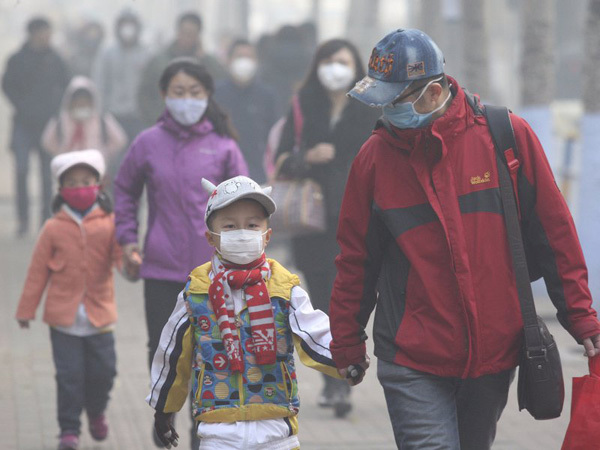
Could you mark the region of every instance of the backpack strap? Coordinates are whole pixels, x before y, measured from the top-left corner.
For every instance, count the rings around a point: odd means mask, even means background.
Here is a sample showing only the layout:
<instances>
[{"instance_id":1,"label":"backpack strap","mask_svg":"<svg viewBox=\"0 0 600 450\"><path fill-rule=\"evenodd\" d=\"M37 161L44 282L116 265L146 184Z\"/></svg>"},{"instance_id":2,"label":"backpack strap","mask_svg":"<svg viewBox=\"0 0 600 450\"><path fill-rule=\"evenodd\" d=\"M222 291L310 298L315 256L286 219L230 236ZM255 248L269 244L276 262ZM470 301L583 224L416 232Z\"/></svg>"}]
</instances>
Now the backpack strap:
<instances>
[{"instance_id":1,"label":"backpack strap","mask_svg":"<svg viewBox=\"0 0 600 450\"><path fill-rule=\"evenodd\" d=\"M520 163L518 159L518 151L508 109L504 107L486 105L483 112L487 119L488 125L498 153L502 162L508 167L516 203L519 220L521 219L520 203L518 193L518 172L520 167Z\"/></svg>"},{"instance_id":2,"label":"backpack strap","mask_svg":"<svg viewBox=\"0 0 600 450\"><path fill-rule=\"evenodd\" d=\"M512 260L516 284L524 326L524 336L527 358L535 357L541 352L545 352L536 312L530 281L526 255L523 242L518 212L517 196L514 190L514 185L509 175L510 166L504 164L503 159L511 150L514 156L516 145L508 109L504 107L486 105L484 114L488 120L488 125L495 144L498 163L498 176L509 248Z\"/></svg>"}]
</instances>

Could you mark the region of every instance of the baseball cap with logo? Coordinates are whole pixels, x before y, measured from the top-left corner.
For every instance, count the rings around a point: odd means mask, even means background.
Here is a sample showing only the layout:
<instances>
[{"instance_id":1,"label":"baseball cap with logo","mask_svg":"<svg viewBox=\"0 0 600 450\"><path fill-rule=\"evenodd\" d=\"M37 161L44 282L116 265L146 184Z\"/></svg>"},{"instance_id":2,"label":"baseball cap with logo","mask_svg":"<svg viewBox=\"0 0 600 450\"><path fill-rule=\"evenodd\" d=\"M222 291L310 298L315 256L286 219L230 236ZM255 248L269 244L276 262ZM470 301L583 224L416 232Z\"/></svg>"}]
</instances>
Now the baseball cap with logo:
<instances>
[{"instance_id":1,"label":"baseball cap with logo","mask_svg":"<svg viewBox=\"0 0 600 450\"><path fill-rule=\"evenodd\" d=\"M222 182L217 186L205 178L202 179L202 187L209 193L209 197L205 213L205 222L208 222L209 216L217 210L222 209L238 200L245 199L251 199L256 201L264 207L269 217L276 211L276 204L269 195L272 189L271 187L262 188L253 180L245 176L237 176Z\"/></svg>"},{"instance_id":2,"label":"baseball cap with logo","mask_svg":"<svg viewBox=\"0 0 600 450\"><path fill-rule=\"evenodd\" d=\"M380 107L389 104L399 96L413 81L432 77L444 73L444 57L438 46L427 34L417 29L399 29L390 33L377 43L372 52L368 66L368 75L358 82L348 95L372 107Z\"/></svg>"}]
</instances>

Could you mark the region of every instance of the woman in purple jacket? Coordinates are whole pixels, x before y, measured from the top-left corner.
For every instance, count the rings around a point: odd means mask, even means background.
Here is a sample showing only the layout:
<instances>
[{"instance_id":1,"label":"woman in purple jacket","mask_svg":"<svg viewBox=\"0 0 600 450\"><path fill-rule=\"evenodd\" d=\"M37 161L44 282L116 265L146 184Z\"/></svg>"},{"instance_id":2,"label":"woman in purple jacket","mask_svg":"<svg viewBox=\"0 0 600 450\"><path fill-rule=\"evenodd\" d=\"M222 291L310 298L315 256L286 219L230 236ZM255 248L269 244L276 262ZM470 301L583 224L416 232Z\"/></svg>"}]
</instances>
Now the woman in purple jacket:
<instances>
[{"instance_id":1,"label":"woman in purple jacket","mask_svg":"<svg viewBox=\"0 0 600 450\"><path fill-rule=\"evenodd\" d=\"M203 177L216 184L237 175L247 175L247 165L236 142L236 135L227 117L213 100L214 84L206 69L191 59L177 59L170 63L164 71L160 80L160 86L166 109L155 125L143 131L134 141L121 165L115 181L115 208L117 241L123 246L127 270L130 274L144 279L145 310L148 335L149 365L156 350L162 329L174 308L178 294L182 290L190 270L210 259L211 251L203 236L206 230L204 216L208 196L200 185ZM148 227L142 252L138 246L138 204L145 186L147 191L148 207Z\"/></svg>"}]
</instances>

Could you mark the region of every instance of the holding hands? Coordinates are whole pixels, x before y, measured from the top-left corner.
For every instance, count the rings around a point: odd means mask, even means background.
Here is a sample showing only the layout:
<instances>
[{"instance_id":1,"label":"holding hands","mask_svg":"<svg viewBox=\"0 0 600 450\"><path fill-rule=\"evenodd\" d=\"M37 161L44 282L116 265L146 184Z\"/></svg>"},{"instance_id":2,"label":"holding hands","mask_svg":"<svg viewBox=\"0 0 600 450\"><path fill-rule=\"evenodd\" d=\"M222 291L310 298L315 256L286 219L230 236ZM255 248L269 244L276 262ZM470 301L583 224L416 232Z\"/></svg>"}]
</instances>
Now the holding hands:
<instances>
[{"instance_id":1,"label":"holding hands","mask_svg":"<svg viewBox=\"0 0 600 450\"><path fill-rule=\"evenodd\" d=\"M141 251L137 243L130 243L123 246L123 276L130 281L137 281L139 278L139 272L143 259Z\"/></svg>"},{"instance_id":2,"label":"holding hands","mask_svg":"<svg viewBox=\"0 0 600 450\"><path fill-rule=\"evenodd\" d=\"M355 364L351 365L346 368L340 369L338 371L341 376L344 377L350 386L354 386L359 384L363 381L366 371L369 367L370 363L370 359L368 355L365 355L365 360L359 364Z\"/></svg>"}]
</instances>

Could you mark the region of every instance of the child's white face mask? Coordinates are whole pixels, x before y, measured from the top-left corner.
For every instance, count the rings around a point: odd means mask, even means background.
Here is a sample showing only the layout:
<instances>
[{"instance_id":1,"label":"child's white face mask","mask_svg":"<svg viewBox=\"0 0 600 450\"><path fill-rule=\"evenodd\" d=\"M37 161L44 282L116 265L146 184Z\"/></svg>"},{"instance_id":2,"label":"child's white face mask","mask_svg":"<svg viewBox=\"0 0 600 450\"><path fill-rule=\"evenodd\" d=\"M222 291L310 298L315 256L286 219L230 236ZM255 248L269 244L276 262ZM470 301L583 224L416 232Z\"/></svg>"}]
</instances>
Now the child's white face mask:
<instances>
[{"instance_id":1,"label":"child's white face mask","mask_svg":"<svg viewBox=\"0 0 600 450\"><path fill-rule=\"evenodd\" d=\"M220 233L212 233L220 236L220 246L219 253L224 259L233 263L243 265L248 264L260 258L264 250L264 244L263 237L268 231L239 229L239 230L224 231Z\"/></svg>"}]
</instances>

